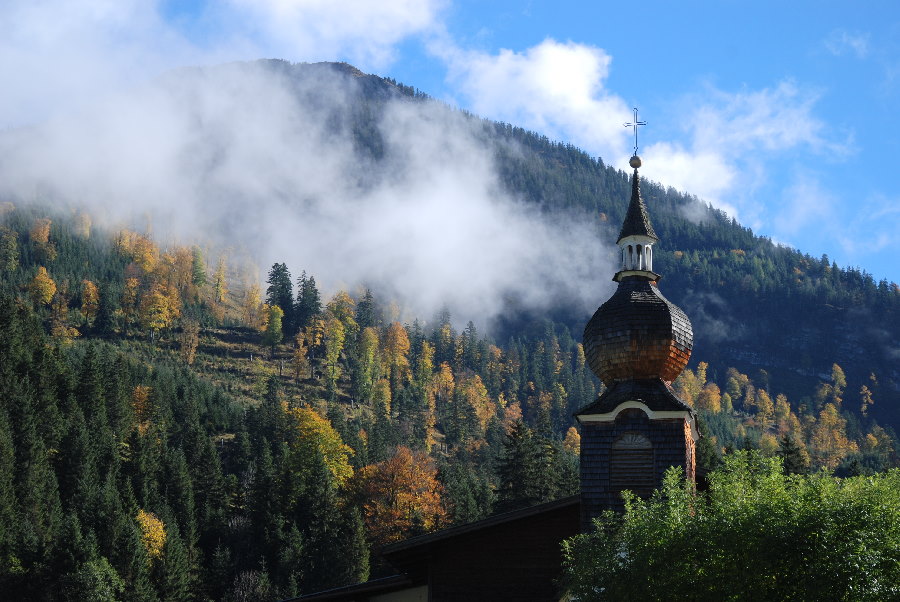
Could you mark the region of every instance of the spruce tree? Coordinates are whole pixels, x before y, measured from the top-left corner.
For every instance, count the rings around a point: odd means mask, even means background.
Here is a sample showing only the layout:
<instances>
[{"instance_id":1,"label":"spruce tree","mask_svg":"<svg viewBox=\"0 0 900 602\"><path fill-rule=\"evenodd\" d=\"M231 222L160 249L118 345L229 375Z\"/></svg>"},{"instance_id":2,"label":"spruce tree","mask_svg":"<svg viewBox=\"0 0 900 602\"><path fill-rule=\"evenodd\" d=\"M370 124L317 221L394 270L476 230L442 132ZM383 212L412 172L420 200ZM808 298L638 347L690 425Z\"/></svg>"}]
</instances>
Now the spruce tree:
<instances>
[{"instance_id":1,"label":"spruce tree","mask_svg":"<svg viewBox=\"0 0 900 602\"><path fill-rule=\"evenodd\" d=\"M495 511L504 512L537 504L543 501L546 490L547 474L544 459L544 451L538 437L521 421L517 421L505 439L503 453L498 466L498 477L499 481L498 494Z\"/></svg>"},{"instance_id":2,"label":"spruce tree","mask_svg":"<svg viewBox=\"0 0 900 602\"><path fill-rule=\"evenodd\" d=\"M296 320L298 328L306 328L309 324L311 319L321 313L322 309L320 295L314 277L307 277L304 270L298 282L298 289L296 312Z\"/></svg>"}]
</instances>

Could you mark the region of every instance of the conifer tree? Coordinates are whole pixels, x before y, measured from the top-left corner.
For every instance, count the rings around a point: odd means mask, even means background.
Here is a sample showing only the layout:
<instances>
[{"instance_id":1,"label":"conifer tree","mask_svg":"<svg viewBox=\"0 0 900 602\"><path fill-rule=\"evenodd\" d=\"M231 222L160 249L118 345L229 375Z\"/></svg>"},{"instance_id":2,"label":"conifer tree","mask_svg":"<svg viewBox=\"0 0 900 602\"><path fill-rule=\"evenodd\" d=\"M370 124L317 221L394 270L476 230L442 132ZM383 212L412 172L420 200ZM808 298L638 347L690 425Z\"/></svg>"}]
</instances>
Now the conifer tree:
<instances>
[{"instance_id":1,"label":"conifer tree","mask_svg":"<svg viewBox=\"0 0 900 602\"><path fill-rule=\"evenodd\" d=\"M312 318L320 314L322 309L320 295L316 285L315 278L311 276L307 277L305 270L298 280L298 290L296 311L297 327L302 328L308 327Z\"/></svg>"},{"instance_id":2,"label":"conifer tree","mask_svg":"<svg viewBox=\"0 0 900 602\"><path fill-rule=\"evenodd\" d=\"M532 431L521 421L517 421L505 439L503 453L498 466L498 476L499 482L497 500L495 507L496 511L503 512L534 505L543 501L546 493L548 477L546 472L545 455L541 443Z\"/></svg>"},{"instance_id":3,"label":"conifer tree","mask_svg":"<svg viewBox=\"0 0 900 602\"><path fill-rule=\"evenodd\" d=\"M278 306L283 313L282 337L293 335L293 324L294 305L292 285L290 273L285 263L275 263L270 270L267 279L266 300L267 304L273 307Z\"/></svg>"}]
</instances>

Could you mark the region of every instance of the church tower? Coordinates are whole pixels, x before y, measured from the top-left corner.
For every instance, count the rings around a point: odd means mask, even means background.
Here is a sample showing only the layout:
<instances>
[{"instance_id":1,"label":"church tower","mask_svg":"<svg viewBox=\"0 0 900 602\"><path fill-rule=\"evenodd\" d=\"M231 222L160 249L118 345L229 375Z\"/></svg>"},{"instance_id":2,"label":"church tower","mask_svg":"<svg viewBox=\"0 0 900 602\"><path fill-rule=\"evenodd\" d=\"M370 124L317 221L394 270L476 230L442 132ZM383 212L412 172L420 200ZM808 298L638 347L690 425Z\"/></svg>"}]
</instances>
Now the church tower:
<instances>
[{"instance_id":1,"label":"church tower","mask_svg":"<svg viewBox=\"0 0 900 602\"><path fill-rule=\"evenodd\" d=\"M599 307L586 326L583 341L586 358L592 370L607 387L597 400L575 414L581 425L581 507L584 526L606 509L622 507L621 490L629 490L646 497L661 484L664 473L671 466L681 466L690 481L695 480L695 443L698 436L694 411L674 393L671 384L686 366L691 353L693 337L691 323L683 311L665 298L657 286L661 276L653 271L653 246L658 240L640 192L639 168L642 163L636 152L629 162L633 170L631 199L617 243L621 251L620 270L612 277L619 284L613 296Z\"/></svg>"}]
</instances>

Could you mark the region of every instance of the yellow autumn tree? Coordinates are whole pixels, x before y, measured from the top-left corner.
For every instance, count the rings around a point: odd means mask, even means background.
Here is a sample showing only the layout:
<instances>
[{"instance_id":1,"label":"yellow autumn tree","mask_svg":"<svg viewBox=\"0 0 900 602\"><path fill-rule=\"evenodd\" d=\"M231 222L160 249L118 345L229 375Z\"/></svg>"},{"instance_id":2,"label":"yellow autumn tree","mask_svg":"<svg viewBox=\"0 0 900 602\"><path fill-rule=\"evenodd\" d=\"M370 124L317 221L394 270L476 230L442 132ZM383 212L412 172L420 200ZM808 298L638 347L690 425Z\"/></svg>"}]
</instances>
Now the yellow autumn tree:
<instances>
[{"instance_id":1,"label":"yellow autumn tree","mask_svg":"<svg viewBox=\"0 0 900 602\"><path fill-rule=\"evenodd\" d=\"M93 320L96 316L99 306L99 292L98 287L91 281L86 279L82 281L81 302L81 313L89 320Z\"/></svg>"},{"instance_id":2,"label":"yellow autumn tree","mask_svg":"<svg viewBox=\"0 0 900 602\"><path fill-rule=\"evenodd\" d=\"M175 320L180 314L180 298L174 286L166 286L158 285L153 287L142 296L139 309L139 318L141 325L155 336L158 331L172 326Z\"/></svg>"},{"instance_id":3,"label":"yellow autumn tree","mask_svg":"<svg viewBox=\"0 0 900 602\"><path fill-rule=\"evenodd\" d=\"M45 267L40 266L35 276L29 284L28 290L33 300L36 305L46 305L50 304L56 292L57 288L55 283L48 273Z\"/></svg>"},{"instance_id":4,"label":"yellow autumn tree","mask_svg":"<svg viewBox=\"0 0 900 602\"><path fill-rule=\"evenodd\" d=\"M262 323L263 319L262 317L264 313L260 287L257 283L253 283L246 289L242 306L243 316L245 325L256 330L261 332L263 329Z\"/></svg>"},{"instance_id":5,"label":"yellow autumn tree","mask_svg":"<svg viewBox=\"0 0 900 602\"><path fill-rule=\"evenodd\" d=\"M464 410L465 413L472 413L476 418L480 431L479 435L483 434L487 427L488 423L495 413L495 407L491 402L487 390L478 374L472 374L460 380L457 387L457 392L461 402L465 405Z\"/></svg>"},{"instance_id":6,"label":"yellow autumn tree","mask_svg":"<svg viewBox=\"0 0 900 602\"><path fill-rule=\"evenodd\" d=\"M846 420L841 416L837 405L833 403L826 403L822 410L812 430L810 438L810 450L817 465L834 469L847 454L858 451L858 446L846 436Z\"/></svg>"},{"instance_id":7,"label":"yellow autumn tree","mask_svg":"<svg viewBox=\"0 0 900 602\"><path fill-rule=\"evenodd\" d=\"M436 421L437 423L435 400L433 393L434 379L434 363L435 348L429 341L423 341L421 350L416 362L414 381L417 401L422 409L422 426L426 451L430 452L437 440Z\"/></svg>"},{"instance_id":8,"label":"yellow autumn tree","mask_svg":"<svg viewBox=\"0 0 900 602\"><path fill-rule=\"evenodd\" d=\"M132 391L131 400L132 409L137 422L142 422L148 420L150 416L150 397L151 387L144 385L136 385Z\"/></svg>"},{"instance_id":9,"label":"yellow autumn tree","mask_svg":"<svg viewBox=\"0 0 900 602\"><path fill-rule=\"evenodd\" d=\"M784 394L780 394L776 396L774 408L774 418L780 434L783 434L790 430L790 426L792 413L789 402Z\"/></svg>"},{"instance_id":10,"label":"yellow autumn tree","mask_svg":"<svg viewBox=\"0 0 900 602\"><path fill-rule=\"evenodd\" d=\"M346 291L338 291L325 307L329 314L340 321L344 327L345 331L352 336L358 330L358 326L355 320L355 302Z\"/></svg>"},{"instance_id":11,"label":"yellow autumn tree","mask_svg":"<svg viewBox=\"0 0 900 602\"><path fill-rule=\"evenodd\" d=\"M575 427L571 426L567 431L566 435L563 442L563 448L569 452L577 456L580 452L580 435Z\"/></svg>"},{"instance_id":12,"label":"yellow autumn tree","mask_svg":"<svg viewBox=\"0 0 900 602\"><path fill-rule=\"evenodd\" d=\"M359 335L357 345L357 379L356 383L357 393L361 402L366 403L371 399L374 384L381 376L379 361L380 353L379 335L374 327L365 327Z\"/></svg>"},{"instance_id":13,"label":"yellow autumn tree","mask_svg":"<svg viewBox=\"0 0 900 602\"><path fill-rule=\"evenodd\" d=\"M432 391L435 399L435 404L438 415L442 415L448 411L452 402L455 390L455 379L450 365L446 362L442 362L434 378Z\"/></svg>"},{"instance_id":14,"label":"yellow autumn tree","mask_svg":"<svg viewBox=\"0 0 900 602\"><path fill-rule=\"evenodd\" d=\"M516 401L507 404L504 410L502 424L506 435L510 435L515 427L516 423L520 422L523 416L520 402Z\"/></svg>"},{"instance_id":15,"label":"yellow autumn tree","mask_svg":"<svg viewBox=\"0 0 900 602\"><path fill-rule=\"evenodd\" d=\"M757 415L757 420L760 426L765 429L771 426L774 418L774 404L765 389L758 389L756 393L756 405L758 410Z\"/></svg>"},{"instance_id":16,"label":"yellow autumn tree","mask_svg":"<svg viewBox=\"0 0 900 602\"><path fill-rule=\"evenodd\" d=\"M713 413L719 413L721 410L721 392L718 386L714 383L710 382L705 385L698 395L696 403L696 408Z\"/></svg>"},{"instance_id":17,"label":"yellow autumn tree","mask_svg":"<svg viewBox=\"0 0 900 602\"><path fill-rule=\"evenodd\" d=\"M675 390L677 395L690 406L694 407L702 386L698 380L695 373L689 369L685 369L677 378L673 384Z\"/></svg>"},{"instance_id":18,"label":"yellow autumn tree","mask_svg":"<svg viewBox=\"0 0 900 602\"><path fill-rule=\"evenodd\" d=\"M289 438L289 445L294 452L296 461L301 465L315 453L321 454L328 469L338 486L343 485L345 481L353 475L353 470L349 462L349 457L354 453L352 448L344 444L340 436L328 420L309 407L298 407L289 409L286 402L282 402L282 410L289 418L289 427L294 435Z\"/></svg>"},{"instance_id":19,"label":"yellow autumn tree","mask_svg":"<svg viewBox=\"0 0 900 602\"><path fill-rule=\"evenodd\" d=\"M410 342L405 328L398 322L394 322L388 327L385 337L383 348L383 354L386 364L386 371L390 376L393 389L397 391L409 380L410 374L409 358Z\"/></svg>"},{"instance_id":20,"label":"yellow autumn tree","mask_svg":"<svg viewBox=\"0 0 900 602\"><path fill-rule=\"evenodd\" d=\"M141 538L146 550L147 554L148 563L152 563L162 557L167 535L164 523L154 514L139 508L136 518L141 530Z\"/></svg>"},{"instance_id":21,"label":"yellow autumn tree","mask_svg":"<svg viewBox=\"0 0 900 602\"><path fill-rule=\"evenodd\" d=\"M767 457L774 457L780 449L778 439L771 433L762 433L760 438L759 447L762 454Z\"/></svg>"},{"instance_id":22,"label":"yellow autumn tree","mask_svg":"<svg viewBox=\"0 0 900 602\"><path fill-rule=\"evenodd\" d=\"M873 396L870 390L866 385L862 385L859 392L861 404L860 409L862 416L867 417L869 408L874 404Z\"/></svg>"},{"instance_id":23,"label":"yellow autumn tree","mask_svg":"<svg viewBox=\"0 0 900 602\"><path fill-rule=\"evenodd\" d=\"M148 274L153 272L159 259L159 249L148 237L132 231L124 230L118 234L117 247L121 255L132 261L140 268L143 273Z\"/></svg>"},{"instance_id":24,"label":"yellow autumn tree","mask_svg":"<svg viewBox=\"0 0 900 602\"><path fill-rule=\"evenodd\" d=\"M342 372L339 363L340 355L343 350L346 334L344 323L340 320L334 317L329 317L325 323L324 341L325 351L325 363L327 368L328 382L334 387Z\"/></svg>"}]
</instances>

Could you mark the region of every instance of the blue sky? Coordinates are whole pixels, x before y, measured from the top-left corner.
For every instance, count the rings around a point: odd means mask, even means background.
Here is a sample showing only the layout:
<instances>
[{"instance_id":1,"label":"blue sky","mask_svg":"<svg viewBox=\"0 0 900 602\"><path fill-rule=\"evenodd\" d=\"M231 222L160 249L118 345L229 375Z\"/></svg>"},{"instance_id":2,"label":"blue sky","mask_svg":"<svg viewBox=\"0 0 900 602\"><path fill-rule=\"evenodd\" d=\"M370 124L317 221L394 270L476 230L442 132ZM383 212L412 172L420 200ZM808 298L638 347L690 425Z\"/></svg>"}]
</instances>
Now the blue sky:
<instances>
[{"instance_id":1,"label":"blue sky","mask_svg":"<svg viewBox=\"0 0 900 602\"><path fill-rule=\"evenodd\" d=\"M0 40L0 73L5 91L0 100L0 127L11 127L49 118L73 103L88 102L101 91L137 83L176 66L270 57L297 61L346 60L364 70L394 78L475 113L526 127L575 144L613 164L625 168L633 140L623 125L636 105L649 125L639 134L645 176L687 191L731 213L758 233L816 256L826 253L843 266L859 266L879 279L900 280L900 171L895 166L900 149L900 120L893 109L900 104L900 4L884 0L857 4L835 1L664 1L624 2L420 0L221 0L216 2L131 0L8 1L0 5L0 29L11 34Z\"/></svg>"}]
</instances>

